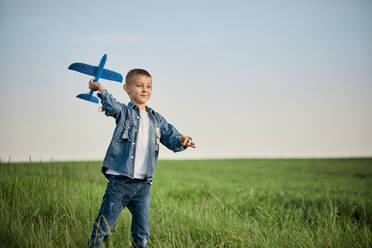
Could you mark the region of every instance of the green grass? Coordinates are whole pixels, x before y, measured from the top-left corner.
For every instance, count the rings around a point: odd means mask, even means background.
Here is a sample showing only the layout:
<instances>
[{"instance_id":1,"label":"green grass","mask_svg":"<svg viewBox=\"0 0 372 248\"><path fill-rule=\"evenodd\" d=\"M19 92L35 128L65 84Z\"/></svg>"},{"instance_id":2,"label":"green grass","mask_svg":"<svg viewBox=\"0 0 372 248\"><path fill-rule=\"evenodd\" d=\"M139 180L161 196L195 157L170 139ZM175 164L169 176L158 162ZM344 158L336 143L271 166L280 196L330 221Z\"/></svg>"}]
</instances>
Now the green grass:
<instances>
[{"instance_id":1,"label":"green grass","mask_svg":"<svg viewBox=\"0 0 372 248\"><path fill-rule=\"evenodd\" d=\"M152 187L150 218L150 247L308 247L372 247L372 158L359 159L255 159L159 161ZM105 189L107 181L100 171L101 162L56 162L52 163L20 163L0 164L0 243L1 247L85 247ZM129 211L125 208L114 226L106 247L130 247L131 238L130 229L131 218Z\"/></svg>"}]
</instances>

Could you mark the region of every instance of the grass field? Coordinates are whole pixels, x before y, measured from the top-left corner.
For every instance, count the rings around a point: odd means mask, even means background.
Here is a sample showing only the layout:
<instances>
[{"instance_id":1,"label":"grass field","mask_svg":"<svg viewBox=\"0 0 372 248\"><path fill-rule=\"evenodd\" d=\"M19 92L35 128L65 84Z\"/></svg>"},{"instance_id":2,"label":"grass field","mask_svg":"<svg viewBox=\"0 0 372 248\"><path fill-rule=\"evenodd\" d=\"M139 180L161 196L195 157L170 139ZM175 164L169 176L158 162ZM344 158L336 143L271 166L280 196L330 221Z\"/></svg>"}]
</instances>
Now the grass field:
<instances>
[{"instance_id":1,"label":"grass field","mask_svg":"<svg viewBox=\"0 0 372 248\"><path fill-rule=\"evenodd\" d=\"M150 218L150 247L337 247L372 247L372 157L362 159L254 159L159 161L152 187ZM100 171L101 162L55 162L51 163L20 163L0 164L1 177L0 182L0 247L85 247L105 189L107 181ZM113 229L106 247L130 247L130 213L126 208L121 214Z\"/></svg>"}]
</instances>

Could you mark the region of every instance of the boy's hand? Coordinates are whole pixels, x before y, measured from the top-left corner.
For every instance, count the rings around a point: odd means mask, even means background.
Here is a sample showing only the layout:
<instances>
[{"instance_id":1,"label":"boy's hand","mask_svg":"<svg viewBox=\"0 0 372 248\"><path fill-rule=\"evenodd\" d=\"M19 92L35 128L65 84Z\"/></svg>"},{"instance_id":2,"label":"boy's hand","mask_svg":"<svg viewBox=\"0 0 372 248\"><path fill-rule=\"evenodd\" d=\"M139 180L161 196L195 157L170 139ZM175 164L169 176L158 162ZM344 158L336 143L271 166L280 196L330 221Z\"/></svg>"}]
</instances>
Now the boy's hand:
<instances>
[{"instance_id":1,"label":"boy's hand","mask_svg":"<svg viewBox=\"0 0 372 248\"><path fill-rule=\"evenodd\" d=\"M104 85L98 82L94 82L94 79L91 79L89 82L89 89L94 90L92 91L102 90L104 89Z\"/></svg>"},{"instance_id":2,"label":"boy's hand","mask_svg":"<svg viewBox=\"0 0 372 248\"><path fill-rule=\"evenodd\" d=\"M196 144L190 139L186 136L181 135L183 136L180 137L180 142L183 147L185 146L189 146L193 148L196 148Z\"/></svg>"}]
</instances>

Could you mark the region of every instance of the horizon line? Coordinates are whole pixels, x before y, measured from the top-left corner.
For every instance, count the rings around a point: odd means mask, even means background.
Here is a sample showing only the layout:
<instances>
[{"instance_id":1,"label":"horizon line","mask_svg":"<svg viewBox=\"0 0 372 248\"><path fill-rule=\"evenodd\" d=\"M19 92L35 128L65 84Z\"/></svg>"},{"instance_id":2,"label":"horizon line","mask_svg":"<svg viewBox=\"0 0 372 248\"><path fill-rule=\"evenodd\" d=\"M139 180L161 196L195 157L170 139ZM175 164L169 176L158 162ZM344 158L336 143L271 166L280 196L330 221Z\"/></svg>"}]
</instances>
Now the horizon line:
<instances>
[{"instance_id":1,"label":"horizon line","mask_svg":"<svg viewBox=\"0 0 372 248\"><path fill-rule=\"evenodd\" d=\"M157 161L170 161L174 160L177 161L181 161L186 160L184 161L207 160L266 160L264 159L270 160L291 159L308 160L315 159L313 160L320 159L372 159L372 155L365 155L367 156L361 155L363 156L311 156L313 157L305 156L269 156L263 157L265 156L249 157L221 157L199 158L162 158ZM83 159L79 160L69 159L60 159L62 160L56 159L57 160L52 159L44 160L40 159L38 160L26 160L0 161L0 164L33 163L52 163L57 162L55 163L72 162L103 162L103 160L95 159Z\"/></svg>"}]
</instances>

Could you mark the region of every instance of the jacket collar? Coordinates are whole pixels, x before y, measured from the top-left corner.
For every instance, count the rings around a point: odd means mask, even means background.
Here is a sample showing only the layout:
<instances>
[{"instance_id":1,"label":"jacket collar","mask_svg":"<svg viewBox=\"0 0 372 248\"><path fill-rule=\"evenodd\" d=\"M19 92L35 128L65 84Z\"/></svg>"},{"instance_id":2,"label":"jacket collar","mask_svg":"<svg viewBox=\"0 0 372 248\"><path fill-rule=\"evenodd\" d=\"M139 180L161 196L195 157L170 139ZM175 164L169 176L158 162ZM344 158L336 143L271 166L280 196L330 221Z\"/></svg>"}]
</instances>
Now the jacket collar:
<instances>
[{"instance_id":1,"label":"jacket collar","mask_svg":"<svg viewBox=\"0 0 372 248\"><path fill-rule=\"evenodd\" d=\"M128 104L128 107L132 109L134 108L138 108L139 110L139 107L137 105L130 101ZM146 108L147 112L148 112L154 115L155 113L155 111L151 108L146 105Z\"/></svg>"}]
</instances>

